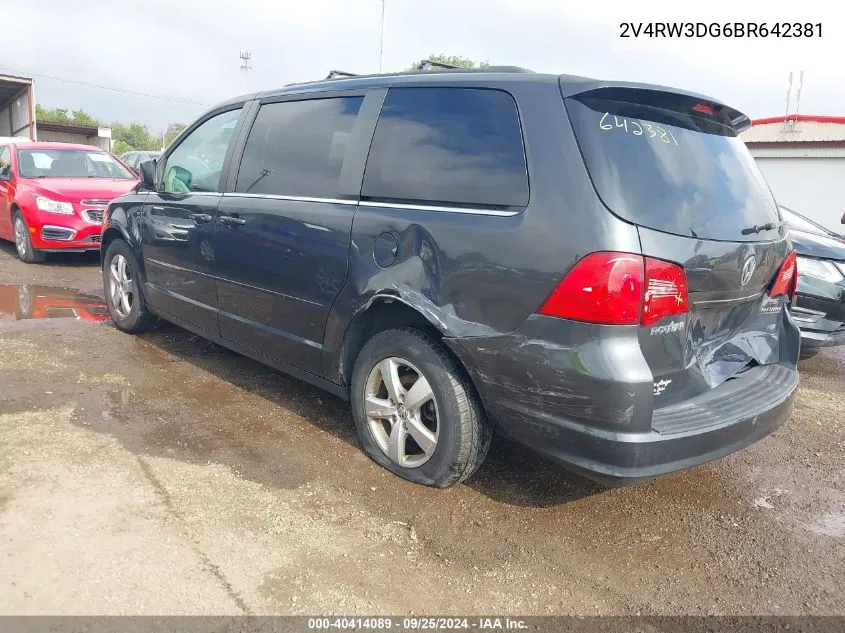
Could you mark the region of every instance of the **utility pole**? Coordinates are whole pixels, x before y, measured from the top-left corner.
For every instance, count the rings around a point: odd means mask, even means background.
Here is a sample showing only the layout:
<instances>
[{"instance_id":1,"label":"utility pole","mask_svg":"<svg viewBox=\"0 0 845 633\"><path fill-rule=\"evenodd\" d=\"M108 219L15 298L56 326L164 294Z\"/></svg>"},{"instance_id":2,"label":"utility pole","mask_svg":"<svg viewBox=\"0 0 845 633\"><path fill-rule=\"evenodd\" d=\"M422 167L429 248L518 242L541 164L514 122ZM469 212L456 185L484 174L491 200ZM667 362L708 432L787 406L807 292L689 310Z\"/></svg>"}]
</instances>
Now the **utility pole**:
<instances>
[{"instance_id":1,"label":"utility pole","mask_svg":"<svg viewBox=\"0 0 845 633\"><path fill-rule=\"evenodd\" d=\"M247 50L241 50L239 55L242 62L241 69L244 73L244 94L248 93L247 86L247 81L248 71L252 69L252 67L249 63L251 59L251 51Z\"/></svg>"},{"instance_id":2,"label":"utility pole","mask_svg":"<svg viewBox=\"0 0 845 633\"><path fill-rule=\"evenodd\" d=\"M380 57L379 72L384 73L384 61L385 57L384 52L386 17L386 0L381 0L381 27L380 50Z\"/></svg>"}]
</instances>

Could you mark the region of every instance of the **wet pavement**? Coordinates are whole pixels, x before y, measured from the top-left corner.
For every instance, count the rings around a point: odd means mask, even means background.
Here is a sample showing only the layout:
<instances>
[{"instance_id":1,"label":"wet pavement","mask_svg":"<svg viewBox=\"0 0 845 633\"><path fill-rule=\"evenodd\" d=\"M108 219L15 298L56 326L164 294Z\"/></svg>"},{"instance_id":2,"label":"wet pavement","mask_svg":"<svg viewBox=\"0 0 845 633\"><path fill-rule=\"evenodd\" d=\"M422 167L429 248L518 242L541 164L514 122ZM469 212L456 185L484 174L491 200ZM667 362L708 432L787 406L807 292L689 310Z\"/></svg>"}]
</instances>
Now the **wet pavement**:
<instances>
[{"instance_id":1,"label":"wet pavement","mask_svg":"<svg viewBox=\"0 0 845 633\"><path fill-rule=\"evenodd\" d=\"M253 613L786 614L845 613L845 349L829 350L801 362L801 383L792 420L776 434L724 460L637 487L606 490L499 439L482 470L465 484L440 492L404 482L370 462L357 448L350 414L344 402L174 327L137 337L122 334L103 318L100 274L96 255L52 257L46 265L24 265L4 243L0 250L0 613Z\"/></svg>"}]
</instances>

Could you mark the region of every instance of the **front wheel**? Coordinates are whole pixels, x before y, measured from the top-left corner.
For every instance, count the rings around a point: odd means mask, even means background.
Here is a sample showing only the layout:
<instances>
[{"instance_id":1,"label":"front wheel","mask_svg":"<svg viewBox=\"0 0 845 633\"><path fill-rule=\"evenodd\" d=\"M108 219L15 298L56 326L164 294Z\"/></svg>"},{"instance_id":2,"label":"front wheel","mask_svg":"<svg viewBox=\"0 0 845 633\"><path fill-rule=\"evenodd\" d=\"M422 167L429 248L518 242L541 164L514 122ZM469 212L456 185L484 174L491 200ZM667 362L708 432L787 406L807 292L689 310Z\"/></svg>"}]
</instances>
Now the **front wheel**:
<instances>
[{"instance_id":1,"label":"front wheel","mask_svg":"<svg viewBox=\"0 0 845 633\"><path fill-rule=\"evenodd\" d=\"M434 338L416 329L403 328L381 332L368 341L356 359L352 377L351 394L353 413L360 442L365 452L375 461L394 473L412 482L437 487L447 487L470 477L484 460L490 445L491 433L474 389L457 364Z\"/></svg>"},{"instance_id":2,"label":"front wheel","mask_svg":"<svg viewBox=\"0 0 845 633\"><path fill-rule=\"evenodd\" d=\"M130 246L123 240L117 239L109 244L104 260L103 269L104 290L110 315L117 328L127 333L137 333L154 329L159 319L149 311L143 293L137 260Z\"/></svg>"},{"instance_id":3,"label":"front wheel","mask_svg":"<svg viewBox=\"0 0 845 633\"><path fill-rule=\"evenodd\" d=\"M40 263L46 261L46 254L43 252L34 248L30 237L29 228L23 216L19 211L15 211L13 220L16 251L21 261L28 263Z\"/></svg>"}]
</instances>

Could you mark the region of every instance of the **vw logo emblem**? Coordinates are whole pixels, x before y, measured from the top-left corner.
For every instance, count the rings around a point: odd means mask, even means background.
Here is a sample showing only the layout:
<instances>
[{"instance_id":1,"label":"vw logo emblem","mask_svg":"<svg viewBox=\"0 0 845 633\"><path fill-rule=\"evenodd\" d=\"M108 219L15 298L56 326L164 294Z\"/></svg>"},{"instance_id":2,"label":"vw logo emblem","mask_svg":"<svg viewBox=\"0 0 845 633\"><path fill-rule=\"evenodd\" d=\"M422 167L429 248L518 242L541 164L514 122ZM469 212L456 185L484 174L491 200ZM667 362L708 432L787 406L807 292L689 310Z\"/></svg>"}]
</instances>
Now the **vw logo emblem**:
<instances>
[{"instance_id":1,"label":"vw logo emblem","mask_svg":"<svg viewBox=\"0 0 845 633\"><path fill-rule=\"evenodd\" d=\"M752 254L744 261L741 272L740 280L740 284L743 288L748 283L756 270L757 264L756 256Z\"/></svg>"}]
</instances>

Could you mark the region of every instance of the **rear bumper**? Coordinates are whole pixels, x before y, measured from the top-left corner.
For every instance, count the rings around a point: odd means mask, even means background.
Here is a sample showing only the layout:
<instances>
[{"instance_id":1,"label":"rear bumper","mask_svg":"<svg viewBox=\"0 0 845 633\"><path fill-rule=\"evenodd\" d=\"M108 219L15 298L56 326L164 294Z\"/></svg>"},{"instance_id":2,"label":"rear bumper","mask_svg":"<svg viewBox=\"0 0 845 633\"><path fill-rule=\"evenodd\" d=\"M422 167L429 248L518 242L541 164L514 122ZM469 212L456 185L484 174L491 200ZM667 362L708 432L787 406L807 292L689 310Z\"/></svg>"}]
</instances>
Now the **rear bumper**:
<instances>
[{"instance_id":1,"label":"rear bumper","mask_svg":"<svg viewBox=\"0 0 845 633\"><path fill-rule=\"evenodd\" d=\"M798 374L796 370L777 365L753 379L756 384L765 386L765 396L756 395L740 404L736 397L751 387L744 384L739 390L729 381L698 399L667 411L658 410L653 418L652 429L642 433L615 433L573 423L568 420L549 416L540 411L527 411L520 407L512 408L512 422L503 427L511 438L532 448L546 456L604 485L617 486L636 484L712 461L742 449L770 434L786 422L791 415L795 388L798 384ZM724 394L728 387L733 394Z\"/></svg>"},{"instance_id":2,"label":"rear bumper","mask_svg":"<svg viewBox=\"0 0 845 633\"><path fill-rule=\"evenodd\" d=\"M709 462L741 449L770 434L790 418L797 381L798 329L784 312L784 326L791 328L779 338L781 365L775 357L693 397L656 407L654 377L642 354L634 326L601 326L568 322L565 334L555 337L564 328L545 317L532 316L518 333L484 338L447 339L472 376L489 417L500 433L605 485L619 486L637 483Z\"/></svg>"}]
</instances>

